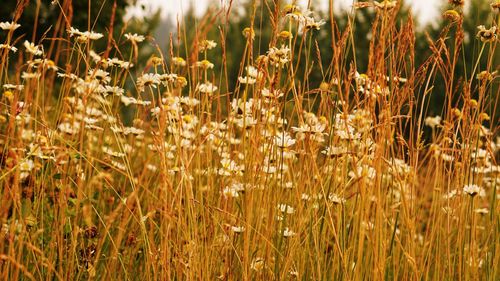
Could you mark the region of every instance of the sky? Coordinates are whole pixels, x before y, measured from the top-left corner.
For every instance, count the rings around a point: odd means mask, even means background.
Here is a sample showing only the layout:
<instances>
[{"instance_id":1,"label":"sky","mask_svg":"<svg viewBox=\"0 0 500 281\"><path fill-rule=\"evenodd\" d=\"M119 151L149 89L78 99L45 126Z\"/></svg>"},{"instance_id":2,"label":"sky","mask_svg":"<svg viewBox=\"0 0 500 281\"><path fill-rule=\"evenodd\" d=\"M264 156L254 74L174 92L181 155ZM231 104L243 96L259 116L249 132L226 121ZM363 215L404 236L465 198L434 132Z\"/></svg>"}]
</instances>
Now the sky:
<instances>
[{"instance_id":1,"label":"sky","mask_svg":"<svg viewBox=\"0 0 500 281\"><path fill-rule=\"evenodd\" d=\"M128 14L129 16L136 15L144 15L144 14L139 7L143 4L146 9L146 15L150 12L156 11L156 9L161 8L163 17L171 16L172 19L175 19L177 15L181 15L182 11L186 11L191 4L191 3L195 3L195 9L198 14L202 14L203 12L211 1L207 0L138 0L138 4L137 7L129 9ZM414 14L418 16L421 22L425 23L429 21L438 14L437 5L439 5L440 1L432 0L412 0L408 1L412 4ZM334 0L334 3L348 9L352 4L354 0ZM303 7L307 6L307 0L297 0L298 4ZM323 8L327 9L329 0L318 0L323 3ZM228 3L230 0L217 0L217 2ZM238 2L243 0L233 0L233 5L237 5ZM294 2L290 0L289 2Z\"/></svg>"}]
</instances>

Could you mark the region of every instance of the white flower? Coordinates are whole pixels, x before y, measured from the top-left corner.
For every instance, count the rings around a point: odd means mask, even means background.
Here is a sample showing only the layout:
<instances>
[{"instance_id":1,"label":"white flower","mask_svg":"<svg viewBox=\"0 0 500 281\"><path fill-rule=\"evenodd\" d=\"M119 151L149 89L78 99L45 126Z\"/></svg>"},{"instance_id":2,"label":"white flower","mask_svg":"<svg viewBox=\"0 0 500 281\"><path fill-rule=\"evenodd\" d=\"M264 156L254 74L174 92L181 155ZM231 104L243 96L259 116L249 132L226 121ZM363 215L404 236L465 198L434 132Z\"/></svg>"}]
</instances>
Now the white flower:
<instances>
[{"instance_id":1,"label":"white flower","mask_svg":"<svg viewBox=\"0 0 500 281\"><path fill-rule=\"evenodd\" d=\"M28 61L29 66L35 68L45 68L51 70L57 71L58 69L54 62L55 61L53 61L49 59L42 59L38 58L30 61Z\"/></svg>"},{"instance_id":2,"label":"white flower","mask_svg":"<svg viewBox=\"0 0 500 281\"><path fill-rule=\"evenodd\" d=\"M385 0L383 2L379 3L378 1L374 1L374 4L376 8L383 10L388 10L393 8L396 7L397 3L397 1L393 1Z\"/></svg>"},{"instance_id":3,"label":"white flower","mask_svg":"<svg viewBox=\"0 0 500 281\"><path fill-rule=\"evenodd\" d=\"M244 128L246 129L256 125L257 124L257 120L252 117L253 116L246 116L242 117L233 119L232 122L238 126L240 128Z\"/></svg>"},{"instance_id":4,"label":"white flower","mask_svg":"<svg viewBox=\"0 0 500 281\"><path fill-rule=\"evenodd\" d=\"M233 99L231 103L231 106L234 113L239 115L243 115L243 114L247 115L251 115L252 109L254 106L254 100L252 99L247 100L249 101L245 101L241 99Z\"/></svg>"},{"instance_id":5,"label":"white flower","mask_svg":"<svg viewBox=\"0 0 500 281\"><path fill-rule=\"evenodd\" d=\"M145 131L144 130L133 127L125 127L123 130L123 134L126 135L132 134L135 135L141 135L145 133Z\"/></svg>"},{"instance_id":6,"label":"white flower","mask_svg":"<svg viewBox=\"0 0 500 281\"><path fill-rule=\"evenodd\" d=\"M125 157L126 155L125 153L113 151L110 147L104 146L103 145L102 150L103 152L111 156L121 158L121 157Z\"/></svg>"},{"instance_id":7,"label":"white flower","mask_svg":"<svg viewBox=\"0 0 500 281\"><path fill-rule=\"evenodd\" d=\"M472 152L471 157L471 158L476 159L485 159L488 155L488 151L480 148Z\"/></svg>"},{"instance_id":8,"label":"white flower","mask_svg":"<svg viewBox=\"0 0 500 281\"><path fill-rule=\"evenodd\" d=\"M200 84L199 84L196 89L202 93L203 93L211 95L213 93L218 90L218 87L209 82L204 83Z\"/></svg>"},{"instance_id":9,"label":"white flower","mask_svg":"<svg viewBox=\"0 0 500 281\"><path fill-rule=\"evenodd\" d=\"M163 86L168 86L168 83L172 83L172 84L176 82L178 78L178 75L174 73L169 73L171 74L163 74L159 75L159 78Z\"/></svg>"},{"instance_id":10,"label":"white flower","mask_svg":"<svg viewBox=\"0 0 500 281\"><path fill-rule=\"evenodd\" d=\"M283 236L286 237L291 237L296 235L296 233L287 227L286 227L283 232Z\"/></svg>"},{"instance_id":11,"label":"white flower","mask_svg":"<svg viewBox=\"0 0 500 281\"><path fill-rule=\"evenodd\" d=\"M200 46L199 48L200 52L204 52L204 51L212 49L216 47L217 45L217 43L215 41L211 40L204 40L200 42Z\"/></svg>"},{"instance_id":12,"label":"white flower","mask_svg":"<svg viewBox=\"0 0 500 281\"><path fill-rule=\"evenodd\" d=\"M336 156L340 156L347 153L348 152L346 147L342 147L330 146L328 147L326 147L321 153L327 156L332 157Z\"/></svg>"},{"instance_id":13,"label":"white flower","mask_svg":"<svg viewBox=\"0 0 500 281\"><path fill-rule=\"evenodd\" d=\"M181 97L179 102L187 106L192 108L200 104L200 102L199 100L195 98L185 97Z\"/></svg>"},{"instance_id":14,"label":"white flower","mask_svg":"<svg viewBox=\"0 0 500 281\"><path fill-rule=\"evenodd\" d=\"M102 62L104 66L105 65L108 66L107 63L107 61L103 61L102 57L94 51L92 50L90 50L89 54L92 59L95 63L98 63Z\"/></svg>"},{"instance_id":15,"label":"white flower","mask_svg":"<svg viewBox=\"0 0 500 281\"><path fill-rule=\"evenodd\" d=\"M485 70L483 71L482 71L476 75L476 79L484 81L489 81L493 80L497 73L497 71L489 72Z\"/></svg>"},{"instance_id":16,"label":"white flower","mask_svg":"<svg viewBox=\"0 0 500 281\"><path fill-rule=\"evenodd\" d=\"M88 94L96 92L98 90L100 86L97 80L88 80L78 79L73 85L73 87L77 93L82 94Z\"/></svg>"},{"instance_id":17,"label":"white flower","mask_svg":"<svg viewBox=\"0 0 500 281\"><path fill-rule=\"evenodd\" d=\"M69 33L70 37L77 36L81 36L83 33L77 29L73 27L71 27L66 31Z\"/></svg>"},{"instance_id":18,"label":"white flower","mask_svg":"<svg viewBox=\"0 0 500 281\"><path fill-rule=\"evenodd\" d=\"M40 78L41 74L39 73L31 73L23 72L21 76L21 78L26 80L29 79L36 79Z\"/></svg>"},{"instance_id":19,"label":"white flower","mask_svg":"<svg viewBox=\"0 0 500 281\"><path fill-rule=\"evenodd\" d=\"M123 61L117 58L108 58L107 63L111 65L119 67L125 69L129 69L134 66L133 65L132 63Z\"/></svg>"},{"instance_id":20,"label":"white flower","mask_svg":"<svg viewBox=\"0 0 500 281\"><path fill-rule=\"evenodd\" d=\"M474 210L474 212L479 214L484 215L489 213L489 210L486 208L478 208Z\"/></svg>"},{"instance_id":21,"label":"white flower","mask_svg":"<svg viewBox=\"0 0 500 281\"><path fill-rule=\"evenodd\" d=\"M71 37L75 36L79 42L85 42L89 40L97 40L102 38L103 36L103 34L94 32L92 31L88 31L82 32L77 29L73 27L70 27L67 31Z\"/></svg>"},{"instance_id":22,"label":"white flower","mask_svg":"<svg viewBox=\"0 0 500 281\"><path fill-rule=\"evenodd\" d=\"M158 167L152 164L147 164L146 167L149 171L154 172L156 172L158 169Z\"/></svg>"},{"instance_id":23,"label":"white flower","mask_svg":"<svg viewBox=\"0 0 500 281\"><path fill-rule=\"evenodd\" d=\"M454 161L455 157L453 155L445 154L447 153L443 153L442 152L441 157L443 160L443 161L448 162Z\"/></svg>"},{"instance_id":24,"label":"white flower","mask_svg":"<svg viewBox=\"0 0 500 281\"><path fill-rule=\"evenodd\" d=\"M256 79L248 76L244 76L246 77L238 77L238 81L242 84L254 84L256 83Z\"/></svg>"},{"instance_id":25,"label":"white flower","mask_svg":"<svg viewBox=\"0 0 500 281\"><path fill-rule=\"evenodd\" d=\"M160 84L160 74L146 73L137 79L137 87L139 92L143 92L145 89L145 87L150 86L154 88L156 88L158 84Z\"/></svg>"},{"instance_id":26,"label":"white flower","mask_svg":"<svg viewBox=\"0 0 500 281\"><path fill-rule=\"evenodd\" d=\"M103 34L94 32L92 31L85 31L83 34L82 40L83 39L85 39L85 42L87 39L92 40L97 40L102 38L103 36Z\"/></svg>"},{"instance_id":27,"label":"white flower","mask_svg":"<svg viewBox=\"0 0 500 281\"><path fill-rule=\"evenodd\" d=\"M311 200L311 196L305 193L302 193L301 198L301 199L305 201L309 201Z\"/></svg>"},{"instance_id":28,"label":"white flower","mask_svg":"<svg viewBox=\"0 0 500 281\"><path fill-rule=\"evenodd\" d=\"M229 197L238 198L239 196L239 192L244 190L243 184L239 183L235 183L230 186L225 187L223 191L223 194L225 198Z\"/></svg>"},{"instance_id":29,"label":"white flower","mask_svg":"<svg viewBox=\"0 0 500 281\"><path fill-rule=\"evenodd\" d=\"M13 31L20 27L22 25L12 22L0 22L0 28L4 30L9 30Z\"/></svg>"},{"instance_id":30,"label":"white flower","mask_svg":"<svg viewBox=\"0 0 500 281\"><path fill-rule=\"evenodd\" d=\"M326 23L322 18L320 21L315 21L315 19L311 17L306 16L302 18L302 19L304 27L304 30L311 30L313 29L320 30L320 27Z\"/></svg>"},{"instance_id":31,"label":"white flower","mask_svg":"<svg viewBox=\"0 0 500 281\"><path fill-rule=\"evenodd\" d=\"M275 89L271 92L269 89L265 88L261 91L262 96L268 98L274 98L276 99L282 97L284 95L283 92L278 89Z\"/></svg>"},{"instance_id":32,"label":"white flower","mask_svg":"<svg viewBox=\"0 0 500 281\"><path fill-rule=\"evenodd\" d=\"M463 192L473 197L477 195L478 195L481 197L487 196L486 195L485 190L481 187L475 184L471 184L469 185L465 185L463 189Z\"/></svg>"},{"instance_id":33,"label":"white flower","mask_svg":"<svg viewBox=\"0 0 500 281\"><path fill-rule=\"evenodd\" d=\"M24 172L30 171L34 168L34 164L33 160L29 159L24 159L19 165L20 170Z\"/></svg>"},{"instance_id":34,"label":"white flower","mask_svg":"<svg viewBox=\"0 0 500 281\"><path fill-rule=\"evenodd\" d=\"M278 206L277 207L280 212L289 214L293 214L295 211L296 210L292 207L288 205L284 204L278 204Z\"/></svg>"},{"instance_id":35,"label":"white flower","mask_svg":"<svg viewBox=\"0 0 500 281\"><path fill-rule=\"evenodd\" d=\"M137 99L136 99L133 97L122 96L124 95L120 96L120 100L125 106L129 106L131 104L136 104L138 103Z\"/></svg>"},{"instance_id":36,"label":"white flower","mask_svg":"<svg viewBox=\"0 0 500 281\"><path fill-rule=\"evenodd\" d=\"M223 194L225 198L230 197L237 198L239 197L239 193L234 189L230 187L225 187L223 191Z\"/></svg>"},{"instance_id":37,"label":"white flower","mask_svg":"<svg viewBox=\"0 0 500 281\"><path fill-rule=\"evenodd\" d=\"M39 56L43 55L43 51L42 49L43 47L36 45L33 43L26 40L24 42L24 46L26 49L26 51L36 56Z\"/></svg>"},{"instance_id":38,"label":"white flower","mask_svg":"<svg viewBox=\"0 0 500 281\"><path fill-rule=\"evenodd\" d=\"M291 136L287 133L278 133L274 138L274 144L279 147L282 148L287 148L295 144L296 142L296 140L290 137Z\"/></svg>"},{"instance_id":39,"label":"white flower","mask_svg":"<svg viewBox=\"0 0 500 281\"><path fill-rule=\"evenodd\" d=\"M123 96L124 92L124 89L117 86L111 86L107 85L102 88L100 88L100 93L101 93L106 96L108 94L113 94L117 96Z\"/></svg>"},{"instance_id":40,"label":"white flower","mask_svg":"<svg viewBox=\"0 0 500 281\"><path fill-rule=\"evenodd\" d=\"M132 33L128 33L124 35L126 39L134 43L139 43L144 41L145 39L146 38L142 35L138 35L137 33L131 34Z\"/></svg>"},{"instance_id":41,"label":"white flower","mask_svg":"<svg viewBox=\"0 0 500 281\"><path fill-rule=\"evenodd\" d=\"M67 73L62 73L58 72L57 75L57 77L70 79L71 80L77 80L78 78L79 77L72 73L66 74Z\"/></svg>"},{"instance_id":42,"label":"white flower","mask_svg":"<svg viewBox=\"0 0 500 281\"><path fill-rule=\"evenodd\" d=\"M76 122L76 121L72 123L73 124L67 122L59 124L58 127L59 130L64 133L72 135L77 134L80 129L80 122Z\"/></svg>"},{"instance_id":43,"label":"white flower","mask_svg":"<svg viewBox=\"0 0 500 281\"><path fill-rule=\"evenodd\" d=\"M245 231L245 227L243 226L231 226L231 230L236 233L241 233Z\"/></svg>"},{"instance_id":44,"label":"white flower","mask_svg":"<svg viewBox=\"0 0 500 281\"><path fill-rule=\"evenodd\" d=\"M376 171L374 168L367 165L361 165L356 167L356 171L351 171L347 174L351 177L356 179L365 177L369 179L374 179L376 175Z\"/></svg>"},{"instance_id":45,"label":"white flower","mask_svg":"<svg viewBox=\"0 0 500 281\"><path fill-rule=\"evenodd\" d=\"M3 87L4 89L9 90L15 90L22 91L24 89L24 85L20 85L8 84L4 84Z\"/></svg>"},{"instance_id":46,"label":"white flower","mask_svg":"<svg viewBox=\"0 0 500 281\"><path fill-rule=\"evenodd\" d=\"M268 55L267 56L272 64L277 67L282 66L287 63L289 62L289 60L290 50L288 46L281 46L280 50L279 48L273 47L268 51Z\"/></svg>"},{"instance_id":47,"label":"white flower","mask_svg":"<svg viewBox=\"0 0 500 281\"><path fill-rule=\"evenodd\" d=\"M483 42L494 42L497 38L497 28L496 26L492 26L490 29L486 29L484 25L481 25L477 27L479 31L478 32L476 36Z\"/></svg>"},{"instance_id":48,"label":"white flower","mask_svg":"<svg viewBox=\"0 0 500 281\"><path fill-rule=\"evenodd\" d=\"M126 166L123 164L117 161L113 160L111 160L111 166L112 166L120 170L125 171L126 171Z\"/></svg>"},{"instance_id":49,"label":"white flower","mask_svg":"<svg viewBox=\"0 0 500 281\"><path fill-rule=\"evenodd\" d=\"M177 66L186 66L186 62L183 58L179 57L173 57L172 60L173 64Z\"/></svg>"},{"instance_id":50,"label":"white flower","mask_svg":"<svg viewBox=\"0 0 500 281\"><path fill-rule=\"evenodd\" d=\"M94 78L99 81L105 84L109 83L111 80L110 76L109 78L109 73L103 70L99 69L89 69L88 74L90 77Z\"/></svg>"},{"instance_id":51,"label":"white flower","mask_svg":"<svg viewBox=\"0 0 500 281\"><path fill-rule=\"evenodd\" d=\"M361 138L361 134L359 132L355 132L355 129L350 125L340 125L335 131L335 135L344 140L356 140Z\"/></svg>"},{"instance_id":52,"label":"white flower","mask_svg":"<svg viewBox=\"0 0 500 281\"><path fill-rule=\"evenodd\" d=\"M437 126L439 126L442 120L443 119L439 116L434 116L436 117L427 117L425 120L425 124L433 129Z\"/></svg>"},{"instance_id":53,"label":"white flower","mask_svg":"<svg viewBox=\"0 0 500 281\"><path fill-rule=\"evenodd\" d=\"M332 193L331 192L328 196L328 198L332 203L337 204L341 204L345 203L346 200L342 197L336 194Z\"/></svg>"},{"instance_id":54,"label":"white flower","mask_svg":"<svg viewBox=\"0 0 500 281\"><path fill-rule=\"evenodd\" d=\"M238 172L242 170L242 167L241 167L233 160L226 158L224 158L220 161L223 168L219 170L219 174L224 175L231 175L232 172Z\"/></svg>"},{"instance_id":55,"label":"white flower","mask_svg":"<svg viewBox=\"0 0 500 281\"><path fill-rule=\"evenodd\" d=\"M248 66L246 67L247 75L253 78L261 78L261 73L259 73L258 69L252 66Z\"/></svg>"},{"instance_id":56,"label":"white flower","mask_svg":"<svg viewBox=\"0 0 500 281\"><path fill-rule=\"evenodd\" d=\"M363 221L361 223L361 227L367 230L374 230L375 226L372 222L368 221L369 222Z\"/></svg>"},{"instance_id":57,"label":"white flower","mask_svg":"<svg viewBox=\"0 0 500 281\"><path fill-rule=\"evenodd\" d=\"M201 60L203 61L199 61L195 63L195 66L198 67L205 69L212 69L214 68L214 64L207 60Z\"/></svg>"},{"instance_id":58,"label":"white flower","mask_svg":"<svg viewBox=\"0 0 500 281\"><path fill-rule=\"evenodd\" d=\"M7 49L13 52L14 53L16 53L18 49L16 47L6 44L0 44L0 49Z\"/></svg>"}]
</instances>

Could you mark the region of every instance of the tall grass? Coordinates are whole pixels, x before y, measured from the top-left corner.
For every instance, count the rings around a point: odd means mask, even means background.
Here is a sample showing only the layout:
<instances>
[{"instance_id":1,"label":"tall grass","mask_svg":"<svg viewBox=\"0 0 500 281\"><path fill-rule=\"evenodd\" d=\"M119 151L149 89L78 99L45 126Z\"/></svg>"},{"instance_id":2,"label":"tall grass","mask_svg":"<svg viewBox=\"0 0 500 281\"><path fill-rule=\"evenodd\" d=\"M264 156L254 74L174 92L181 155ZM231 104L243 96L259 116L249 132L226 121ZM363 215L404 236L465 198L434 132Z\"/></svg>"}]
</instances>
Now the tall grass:
<instances>
[{"instance_id":1,"label":"tall grass","mask_svg":"<svg viewBox=\"0 0 500 281\"><path fill-rule=\"evenodd\" d=\"M423 65L416 65L414 25L410 14L402 24L395 21L398 2L357 2L346 28L341 31L335 21L323 22L308 13L304 7L254 1L251 25L241 32L247 43L240 65L240 78L233 92L228 93L226 56L231 50L231 42L226 41L233 5L222 6L218 38L206 38L207 30L197 30L193 44L180 44L193 29L180 25L167 55L159 51L141 70L136 67L141 46L154 39L132 34L107 39L107 47L101 50L95 47L103 34L72 29L65 5L58 6L62 15L52 37L42 39L51 47L23 46L13 26L4 26L5 40L0 51L1 117L0 234L0 279L5 280L275 280L498 280L500 252L498 191L499 179L498 153L500 145L496 115L498 103L498 79L495 62L498 31L489 28L498 24L498 7L475 38L482 48L463 78L454 76L464 38L461 13L446 12L450 20L437 40L428 39L432 54ZM366 73L357 73L353 21L357 9L376 9L369 49L364 53L370 61ZM261 24L253 19L260 9L270 9L273 32L267 51L255 50ZM435 79L440 76L447 87L440 117L427 115ZM331 35L332 61L324 66L314 32L325 28ZM307 77L319 70L323 79L317 88ZM479 70L477 61L487 56L488 68ZM212 48L222 48L222 57L211 56ZM221 62L221 69L213 69L213 62Z\"/></svg>"}]
</instances>

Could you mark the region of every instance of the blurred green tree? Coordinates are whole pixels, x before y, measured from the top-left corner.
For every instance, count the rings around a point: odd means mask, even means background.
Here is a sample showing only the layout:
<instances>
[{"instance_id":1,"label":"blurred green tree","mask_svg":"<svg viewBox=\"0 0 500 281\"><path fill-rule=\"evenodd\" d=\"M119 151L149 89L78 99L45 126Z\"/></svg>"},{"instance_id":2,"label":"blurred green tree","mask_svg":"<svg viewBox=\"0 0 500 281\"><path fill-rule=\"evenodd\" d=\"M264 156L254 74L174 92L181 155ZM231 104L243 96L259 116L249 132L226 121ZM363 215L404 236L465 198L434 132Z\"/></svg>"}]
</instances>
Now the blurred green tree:
<instances>
[{"instance_id":1,"label":"blurred green tree","mask_svg":"<svg viewBox=\"0 0 500 281\"><path fill-rule=\"evenodd\" d=\"M81 30L86 30L90 29L99 32L103 32L113 24L117 30L123 25L123 18L127 7L136 3L136 0L93 0L89 1L81 0L76 1L68 0L40 1L42 0L7 0L2 3L2 9L0 9L0 20L7 21L15 20L23 25L17 30L18 34L26 34L30 40L39 41L45 34L52 36L55 31L58 22L63 21L68 25L70 25Z\"/></svg>"},{"instance_id":2,"label":"blurred green tree","mask_svg":"<svg viewBox=\"0 0 500 281\"><path fill-rule=\"evenodd\" d=\"M491 9L489 1L479 0L472 0L464 8L460 7L455 7L448 3L443 3L440 8L441 14L448 10L454 10L463 15L462 19L463 37L463 42L459 49L460 53L453 73L455 81L459 81L453 88L454 95L450 102L454 105L462 101L460 99L462 88L461 83L471 82L474 90L478 85L478 81L472 75L473 68L477 65L476 74L483 70L487 70L488 57L493 56L492 68L499 68L500 62L500 57L498 53L494 54L490 54L491 51L486 44L482 54L480 54L483 44L476 36L479 25L489 26L494 24L494 14ZM443 16L439 16L433 21L422 27L416 35L416 48L415 52L419 55L416 58L416 65L422 65L426 59L433 55L429 46L429 40L436 41L445 27L449 25L450 21ZM435 77L433 90L429 102L429 115L442 114L443 105L446 101L446 88L442 72ZM457 34L456 26L453 23L446 38L446 44L450 49L450 53L455 50L454 39ZM494 106L495 100L498 95L498 80L494 80L489 92L490 105ZM498 110L495 113L493 107L488 110L490 114L497 114L496 117L492 116L492 120L498 120L500 117ZM472 98L477 98L475 91L472 92ZM489 69L492 72L496 69Z\"/></svg>"}]
</instances>

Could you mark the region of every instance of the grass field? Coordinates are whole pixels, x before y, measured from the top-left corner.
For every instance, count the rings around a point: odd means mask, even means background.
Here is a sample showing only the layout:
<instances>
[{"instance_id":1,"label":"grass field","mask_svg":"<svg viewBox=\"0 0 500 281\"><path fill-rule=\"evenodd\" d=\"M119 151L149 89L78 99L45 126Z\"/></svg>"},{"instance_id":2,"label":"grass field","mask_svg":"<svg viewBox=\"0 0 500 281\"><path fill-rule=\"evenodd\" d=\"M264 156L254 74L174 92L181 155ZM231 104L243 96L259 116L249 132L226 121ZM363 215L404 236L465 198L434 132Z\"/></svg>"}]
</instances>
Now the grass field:
<instances>
[{"instance_id":1,"label":"grass field","mask_svg":"<svg viewBox=\"0 0 500 281\"><path fill-rule=\"evenodd\" d=\"M247 42L240 65L238 82L229 93L225 55L232 50L223 25L218 38L207 38L201 29L190 47L179 43L192 31L181 24L167 53L156 52L143 68L136 68L142 45L153 42L153 38L127 33L117 38L68 26L63 17L56 27L64 36L45 40L45 49L14 32L20 23L1 18L0 31L5 41L0 44L0 146L0 280L469 280L500 280L499 154L498 115L498 30L500 2L491 2L491 15L476 31L480 52L472 64L467 64L466 77L454 77L456 64L462 59L462 15L454 9L444 13L449 20L438 40L427 40L432 53L422 65L415 65L415 26L410 16L402 23L396 21L397 1L358 2L355 9L375 9L370 48L364 52L370 63L365 73L357 72L356 57L348 56L356 45L351 24L341 31L334 21L323 21L304 7L289 5L267 5L274 25L268 50L255 50L260 24L255 22L240 32ZM329 30L333 55L330 65L321 65L321 53L312 34L319 29ZM436 80L445 85L444 101L440 115L428 114ZM322 73L320 84L308 79L312 71ZM480 58L487 58L487 69L478 68ZM222 57L212 55L214 49L222 50Z\"/></svg>"}]
</instances>

